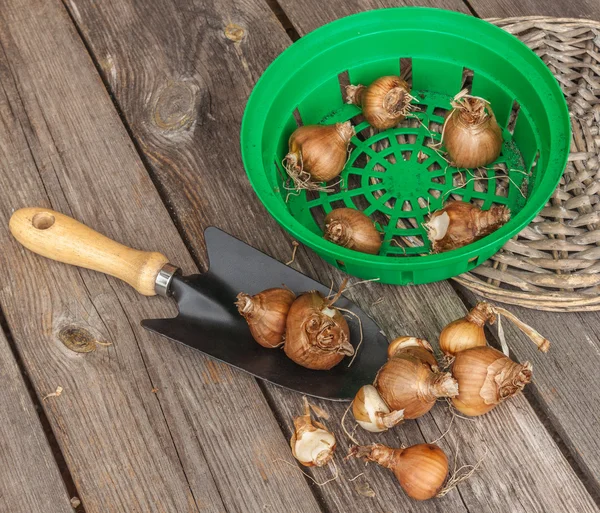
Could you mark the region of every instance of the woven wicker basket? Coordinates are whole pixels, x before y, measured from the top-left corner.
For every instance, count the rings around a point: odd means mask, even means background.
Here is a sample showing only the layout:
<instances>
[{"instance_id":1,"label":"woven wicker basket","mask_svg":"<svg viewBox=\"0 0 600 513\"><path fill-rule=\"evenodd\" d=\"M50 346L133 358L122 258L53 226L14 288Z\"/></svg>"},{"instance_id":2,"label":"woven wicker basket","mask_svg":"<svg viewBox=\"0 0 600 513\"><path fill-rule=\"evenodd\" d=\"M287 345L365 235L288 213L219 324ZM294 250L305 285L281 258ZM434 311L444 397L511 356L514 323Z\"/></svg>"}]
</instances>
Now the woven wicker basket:
<instances>
[{"instance_id":1,"label":"woven wicker basket","mask_svg":"<svg viewBox=\"0 0 600 513\"><path fill-rule=\"evenodd\" d=\"M560 184L547 205L525 230L506 244L499 253L471 272L458 276L456 281L489 299L540 310L559 311L583 311L600 310L600 203L598 194L600 187L600 22L580 19L555 18L536 16L488 20L521 39L544 60L558 80L568 101L573 132L573 137L568 164Z\"/></svg>"}]
</instances>

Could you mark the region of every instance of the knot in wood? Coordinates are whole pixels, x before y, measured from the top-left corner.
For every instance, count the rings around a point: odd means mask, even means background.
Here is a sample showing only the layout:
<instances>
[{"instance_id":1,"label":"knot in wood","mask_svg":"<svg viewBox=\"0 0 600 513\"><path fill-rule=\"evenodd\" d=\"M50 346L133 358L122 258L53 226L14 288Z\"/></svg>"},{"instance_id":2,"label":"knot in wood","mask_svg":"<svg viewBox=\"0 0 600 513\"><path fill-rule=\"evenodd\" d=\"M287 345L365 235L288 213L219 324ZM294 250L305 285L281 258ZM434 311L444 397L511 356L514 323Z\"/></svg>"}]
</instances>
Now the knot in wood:
<instances>
[{"instance_id":1,"label":"knot in wood","mask_svg":"<svg viewBox=\"0 0 600 513\"><path fill-rule=\"evenodd\" d=\"M155 105L154 114L154 122L160 129L170 131L182 129L188 125L193 121L195 113L195 92L191 86L184 83L179 82L169 84L160 92Z\"/></svg>"},{"instance_id":2,"label":"knot in wood","mask_svg":"<svg viewBox=\"0 0 600 513\"><path fill-rule=\"evenodd\" d=\"M96 348L96 338L86 329L74 326L68 326L61 329L58 336L62 343L69 349L78 353L86 353L94 351Z\"/></svg>"},{"instance_id":3,"label":"knot in wood","mask_svg":"<svg viewBox=\"0 0 600 513\"><path fill-rule=\"evenodd\" d=\"M245 30L240 26L234 23L229 23L226 27L224 31L225 36L229 39L234 42L240 42L243 38L245 34Z\"/></svg>"}]
</instances>

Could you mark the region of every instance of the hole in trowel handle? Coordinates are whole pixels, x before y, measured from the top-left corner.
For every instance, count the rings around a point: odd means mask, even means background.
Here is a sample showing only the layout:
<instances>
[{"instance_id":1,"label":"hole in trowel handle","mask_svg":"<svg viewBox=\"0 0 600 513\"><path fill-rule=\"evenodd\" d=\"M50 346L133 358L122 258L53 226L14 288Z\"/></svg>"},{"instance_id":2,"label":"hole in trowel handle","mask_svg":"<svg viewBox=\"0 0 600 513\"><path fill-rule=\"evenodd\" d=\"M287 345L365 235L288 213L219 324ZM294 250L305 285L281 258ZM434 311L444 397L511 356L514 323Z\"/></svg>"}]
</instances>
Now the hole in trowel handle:
<instances>
[{"instance_id":1,"label":"hole in trowel handle","mask_svg":"<svg viewBox=\"0 0 600 513\"><path fill-rule=\"evenodd\" d=\"M32 223L35 228L39 230L45 230L51 227L55 222L55 217L51 214L47 212L39 212L32 218Z\"/></svg>"}]
</instances>

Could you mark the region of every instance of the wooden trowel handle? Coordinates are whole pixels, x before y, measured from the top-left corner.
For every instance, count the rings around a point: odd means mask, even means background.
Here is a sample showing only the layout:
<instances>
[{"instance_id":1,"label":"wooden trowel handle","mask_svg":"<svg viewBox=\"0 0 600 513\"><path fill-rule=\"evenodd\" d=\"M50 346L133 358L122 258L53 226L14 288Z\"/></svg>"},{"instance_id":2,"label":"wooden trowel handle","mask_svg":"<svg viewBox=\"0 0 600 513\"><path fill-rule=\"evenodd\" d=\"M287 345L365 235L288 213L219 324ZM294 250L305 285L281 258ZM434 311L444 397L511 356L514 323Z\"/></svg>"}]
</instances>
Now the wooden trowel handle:
<instances>
[{"instance_id":1,"label":"wooden trowel handle","mask_svg":"<svg viewBox=\"0 0 600 513\"><path fill-rule=\"evenodd\" d=\"M53 260L101 272L123 280L143 295L151 296L156 294L155 285L158 274L168 261L165 256L157 252L146 252L129 248L106 237L70 217L49 209L35 208L22 208L15 212L10 219L9 226L12 235L24 246L35 253Z\"/></svg>"}]
</instances>

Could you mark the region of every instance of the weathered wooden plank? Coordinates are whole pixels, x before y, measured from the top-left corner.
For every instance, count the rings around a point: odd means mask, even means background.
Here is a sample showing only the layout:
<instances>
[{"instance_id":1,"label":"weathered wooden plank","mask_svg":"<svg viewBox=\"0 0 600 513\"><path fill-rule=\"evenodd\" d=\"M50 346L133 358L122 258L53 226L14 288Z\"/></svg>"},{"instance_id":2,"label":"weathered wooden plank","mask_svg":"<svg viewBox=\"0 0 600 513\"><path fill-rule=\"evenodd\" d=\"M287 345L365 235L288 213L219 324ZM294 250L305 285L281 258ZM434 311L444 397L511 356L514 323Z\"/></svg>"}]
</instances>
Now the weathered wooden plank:
<instances>
[{"instance_id":1,"label":"weathered wooden plank","mask_svg":"<svg viewBox=\"0 0 600 513\"><path fill-rule=\"evenodd\" d=\"M600 356L600 316L597 312L581 313L561 313L541 312L514 306L506 307L525 322L535 326L552 340L551 353L541 354L527 337L506 320L502 325L512 352L520 361L528 360L533 364L535 373L535 386L529 392L539 404L540 409L557 432L584 475L586 484L598 497L600 493L600 442L596 434L600 425L600 392L596 386ZM460 286L462 295L469 306L474 305L480 298ZM496 330L492 328L493 336L496 336Z\"/></svg>"},{"instance_id":2,"label":"weathered wooden plank","mask_svg":"<svg viewBox=\"0 0 600 513\"><path fill-rule=\"evenodd\" d=\"M93 8L75 0L69 6L100 65L136 140L148 158L167 199L202 264L206 264L201 230L208 224L216 224L284 262L292 251L288 239L258 204L245 178L236 141L245 98L263 68L288 42L260 3L248 2L234 5L226 1L219 2L218 12L200 11L183 1L172 8L146 4L143 13L127 2L107 2ZM377 469L368 469L368 478L377 495L375 499L360 495L348 479L365 470L358 462L343 464L343 476L318 491L329 510L364 511L429 511L433 508L461 511L467 506L470 511L598 511L593 502L523 396L475 423L456 426L448 440L457 440L467 461L474 461L483 454L484 443L473 444L473 439L485 439L490 450L485 470L440 501L419 505L407 500L395 486L390 475ZM410 333L435 338L445 323L465 313L464 307L447 282L426 287L396 288L370 284L349 291L350 296L371 312L390 336ZM414 443L439 437L451 418L439 407L436 412L380 438L391 443ZM300 405L300 397L266 384L264 388L287 430ZM301 248L294 265L326 283L333 276L339 284L341 275ZM165 137L166 128L154 123L162 108L191 128L173 127ZM236 23L246 32L239 42L228 41L223 32L228 23ZM329 425L338 426L344 407L331 403L321 405L333 414ZM183 102L181 93L164 96L163 89L195 91ZM323 12L310 18L316 24L327 20ZM371 306L379 296L386 298L383 304ZM340 449L346 449L346 439L340 434ZM320 471L315 477L322 482L328 475ZM305 4L313 12L319 13L319 7ZM519 462L523 457L529 461L524 469ZM208 114L219 117L220 123L213 122ZM143 77L132 84L129 76ZM277 471L287 469L287 465L274 466ZM302 27L303 16L293 26ZM158 16L161 23L150 22ZM227 80L231 72L236 80ZM194 38L201 32L201 42ZM156 102L162 95L164 103Z\"/></svg>"},{"instance_id":3,"label":"weathered wooden plank","mask_svg":"<svg viewBox=\"0 0 600 513\"><path fill-rule=\"evenodd\" d=\"M69 513L73 511L66 489L59 470L19 369L3 332L0 329L0 381L3 385L0 389L0 472L0 510L13 513Z\"/></svg>"},{"instance_id":4,"label":"weathered wooden plank","mask_svg":"<svg viewBox=\"0 0 600 513\"><path fill-rule=\"evenodd\" d=\"M399 2L391 0L356 0L325 2L312 2L305 0L297 2L293 0L279 0L279 4L300 35L305 34L324 24L342 17L361 12L374 9L407 6L416 6L433 7L469 13L469 9L462 0L431 0L423 1L403 0Z\"/></svg>"},{"instance_id":5,"label":"weathered wooden plank","mask_svg":"<svg viewBox=\"0 0 600 513\"><path fill-rule=\"evenodd\" d=\"M596 313L559 315L546 312L538 312L522 309L515 309L516 313L529 323L548 335L554 343L550 354L541 355L527 338L511 327L507 331L515 357L521 361L530 360L535 366L535 390L542 410L561 437L575 460L587 478L588 485L596 494L600 494L600 443L594 433L598 428L600 416L600 393L594 385L600 360L600 352L597 346L600 316ZM331 20L335 18L337 12L347 15L345 2L335 2L319 3L282 0L281 4L293 24L299 23L307 31L312 30L322 24L321 19ZM566 15L562 10L568 2L514 1L487 2L475 0L471 3L482 17L509 15L546 14ZM595 18L600 18L600 3L577 2L572 4L572 8L582 9L579 15L595 14ZM584 348L585 361L577 364L574 351L574 344ZM361 2L363 8L377 5L373 2ZM511 11L504 10L510 5Z\"/></svg>"},{"instance_id":6,"label":"weathered wooden plank","mask_svg":"<svg viewBox=\"0 0 600 513\"><path fill-rule=\"evenodd\" d=\"M135 247L160 250L190 273L196 269L135 150L63 5L58 1L18 0L4 2L0 19L0 83L0 247L0 298L23 360L40 397L62 385L62 396L42 402L88 512L232 512L293 511L300 496L305 510L315 513L321 511L305 481L297 478L294 469L272 471L270 462L289 448L256 382L183 347L145 332L138 326L141 318L173 315L175 307L165 299L139 297L131 288L111 278L44 260L23 249L8 235L7 222L13 210L26 205L47 205L73 216L105 234ZM68 327L88 332L86 345L66 333ZM96 349L86 353L69 350L69 346Z\"/></svg>"}]
</instances>

